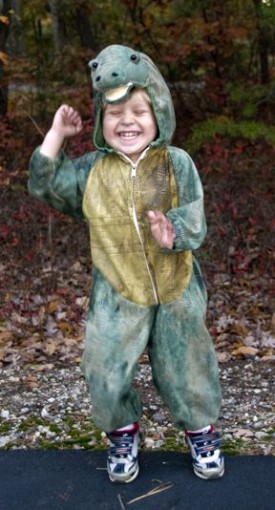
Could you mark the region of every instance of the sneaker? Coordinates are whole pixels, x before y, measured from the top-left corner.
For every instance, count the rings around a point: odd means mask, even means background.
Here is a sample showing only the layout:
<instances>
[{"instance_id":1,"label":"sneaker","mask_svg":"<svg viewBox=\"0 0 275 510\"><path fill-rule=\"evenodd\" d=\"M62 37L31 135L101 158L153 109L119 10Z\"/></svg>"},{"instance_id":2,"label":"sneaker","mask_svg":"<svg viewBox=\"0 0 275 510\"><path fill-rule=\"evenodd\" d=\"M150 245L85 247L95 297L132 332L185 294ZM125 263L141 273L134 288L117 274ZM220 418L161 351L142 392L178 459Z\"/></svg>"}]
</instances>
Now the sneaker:
<instances>
[{"instance_id":1,"label":"sneaker","mask_svg":"<svg viewBox=\"0 0 275 510\"><path fill-rule=\"evenodd\" d=\"M219 478L223 476L225 468L224 467L224 457L220 449L221 443L221 435L211 425L207 432L191 433L193 432L186 431L185 436L186 443L190 450L193 460L193 468L196 475L201 478L206 480Z\"/></svg>"},{"instance_id":2,"label":"sneaker","mask_svg":"<svg viewBox=\"0 0 275 510\"><path fill-rule=\"evenodd\" d=\"M132 430L118 431L113 431L107 435L109 442L109 448L107 462L107 469L109 477L112 482L128 483L133 481L138 476L139 470L138 458L139 430L139 426L136 422Z\"/></svg>"}]
</instances>

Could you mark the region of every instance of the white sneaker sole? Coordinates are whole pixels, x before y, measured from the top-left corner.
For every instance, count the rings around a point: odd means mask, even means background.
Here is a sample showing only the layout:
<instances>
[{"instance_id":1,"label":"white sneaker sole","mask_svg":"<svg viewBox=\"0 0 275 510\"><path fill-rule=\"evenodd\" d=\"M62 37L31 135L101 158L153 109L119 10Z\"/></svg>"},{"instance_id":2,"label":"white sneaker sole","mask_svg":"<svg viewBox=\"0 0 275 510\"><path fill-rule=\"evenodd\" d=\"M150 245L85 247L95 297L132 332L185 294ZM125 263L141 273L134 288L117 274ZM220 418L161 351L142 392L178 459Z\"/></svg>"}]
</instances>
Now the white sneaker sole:
<instances>
[{"instance_id":1,"label":"white sneaker sole","mask_svg":"<svg viewBox=\"0 0 275 510\"><path fill-rule=\"evenodd\" d=\"M224 461L224 457L222 460L221 466L218 468L211 470L200 471L196 466L193 466L194 472L199 478L206 480L211 480L221 478L224 474L225 470Z\"/></svg>"},{"instance_id":2,"label":"white sneaker sole","mask_svg":"<svg viewBox=\"0 0 275 510\"><path fill-rule=\"evenodd\" d=\"M120 476L109 472L109 478L111 482L116 483L130 483L136 479L139 473L139 464L137 463L136 469L134 473L129 477L129 475L125 474L127 475L124 474Z\"/></svg>"}]
</instances>

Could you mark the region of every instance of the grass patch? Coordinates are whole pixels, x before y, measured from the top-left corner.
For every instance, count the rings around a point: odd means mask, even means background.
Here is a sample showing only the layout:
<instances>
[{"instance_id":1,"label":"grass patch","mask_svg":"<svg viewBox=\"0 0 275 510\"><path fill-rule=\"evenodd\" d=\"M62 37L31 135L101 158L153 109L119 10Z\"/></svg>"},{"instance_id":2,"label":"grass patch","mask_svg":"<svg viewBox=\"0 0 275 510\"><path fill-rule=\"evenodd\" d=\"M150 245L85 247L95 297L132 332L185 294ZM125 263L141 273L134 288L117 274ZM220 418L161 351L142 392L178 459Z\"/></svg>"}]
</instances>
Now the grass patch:
<instances>
[{"instance_id":1,"label":"grass patch","mask_svg":"<svg viewBox=\"0 0 275 510\"><path fill-rule=\"evenodd\" d=\"M240 438L233 440L224 441L222 445L222 450L224 454L231 455L237 455L239 454L248 447L248 442Z\"/></svg>"},{"instance_id":2,"label":"grass patch","mask_svg":"<svg viewBox=\"0 0 275 510\"><path fill-rule=\"evenodd\" d=\"M166 451L172 451L176 452L179 451L183 451L183 445L182 441L178 441L174 438L170 438L172 437L166 439L164 444L159 448L159 450Z\"/></svg>"},{"instance_id":3,"label":"grass patch","mask_svg":"<svg viewBox=\"0 0 275 510\"><path fill-rule=\"evenodd\" d=\"M38 426L49 426L49 423L48 423L42 419L34 415L32 415L28 417L19 425L18 430L23 432L27 432L30 429L36 428Z\"/></svg>"},{"instance_id":4,"label":"grass patch","mask_svg":"<svg viewBox=\"0 0 275 510\"><path fill-rule=\"evenodd\" d=\"M10 430L10 424L8 423L4 423L0 425L0 434L5 434L9 432Z\"/></svg>"},{"instance_id":5,"label":"grass patch","mask_svg":"<svg viewBox=\"0 0 275 510\"><path fill-rule=\"evenodd\" d=\"M97 450L105 450L106 447L97 443L93 443L90 436L84 436L77 439L77 441L73 439L69 439L57 441L52 442L44 439L39 444L39 448L47 450L51 450L74 449Z\"/></svg>"}]
</instances>

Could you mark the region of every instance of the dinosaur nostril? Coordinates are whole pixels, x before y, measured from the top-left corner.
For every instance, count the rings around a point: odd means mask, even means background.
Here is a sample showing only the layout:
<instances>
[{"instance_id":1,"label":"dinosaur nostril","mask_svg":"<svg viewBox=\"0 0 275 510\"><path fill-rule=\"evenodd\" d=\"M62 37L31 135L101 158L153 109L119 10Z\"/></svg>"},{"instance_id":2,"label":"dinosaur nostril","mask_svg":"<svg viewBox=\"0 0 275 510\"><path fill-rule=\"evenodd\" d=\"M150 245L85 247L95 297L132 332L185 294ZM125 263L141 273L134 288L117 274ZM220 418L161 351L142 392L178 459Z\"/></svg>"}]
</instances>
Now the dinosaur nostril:
<instances>
[{"instance_id":1,"label":"dinosaur nostril","mask_svg":"<svg viewBox=\"0 0 275 510\"><path fill-rule=\"evenodd\" d=\"M98 76L96 79L97 82L101 80L101 76Z\"/></svg>"},{"instance_id":2,"label":"dinosaur nostril","mask_svg":"<svg viewBox=\"0 0 275 510\"><path fill-rule=\"evenodd\" d=\"M113 77L117 77L118 75L118 73L114 72L112 74Z\"/></svg>"}]
</instances>

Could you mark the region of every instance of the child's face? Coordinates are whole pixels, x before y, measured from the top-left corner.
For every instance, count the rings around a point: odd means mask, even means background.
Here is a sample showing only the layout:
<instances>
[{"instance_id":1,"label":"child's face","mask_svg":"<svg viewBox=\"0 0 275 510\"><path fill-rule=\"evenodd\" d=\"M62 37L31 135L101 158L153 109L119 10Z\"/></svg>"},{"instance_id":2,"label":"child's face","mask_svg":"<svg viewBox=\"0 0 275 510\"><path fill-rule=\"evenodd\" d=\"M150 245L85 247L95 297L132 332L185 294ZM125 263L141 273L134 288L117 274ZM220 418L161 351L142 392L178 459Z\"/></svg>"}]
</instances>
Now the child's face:
<instances>
[{"instance_id":1,"label":"child's face","mask_svg":"<svg viewBox=\"0 0 275 510\"><path fill-rule=\"evenodd\" d=\"M116 105L108 104L106 105L103 116L103 135L106 143L116 150L121 152L130 157L133 162L137 161L139 156L142 152L156 136L158 131L155 119L149 101L143 91L134 90L129 99Z\"/></svg>"}]
</instances>

